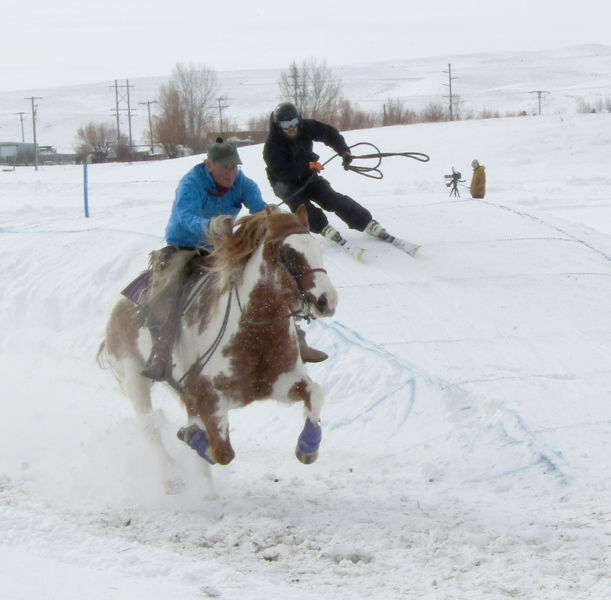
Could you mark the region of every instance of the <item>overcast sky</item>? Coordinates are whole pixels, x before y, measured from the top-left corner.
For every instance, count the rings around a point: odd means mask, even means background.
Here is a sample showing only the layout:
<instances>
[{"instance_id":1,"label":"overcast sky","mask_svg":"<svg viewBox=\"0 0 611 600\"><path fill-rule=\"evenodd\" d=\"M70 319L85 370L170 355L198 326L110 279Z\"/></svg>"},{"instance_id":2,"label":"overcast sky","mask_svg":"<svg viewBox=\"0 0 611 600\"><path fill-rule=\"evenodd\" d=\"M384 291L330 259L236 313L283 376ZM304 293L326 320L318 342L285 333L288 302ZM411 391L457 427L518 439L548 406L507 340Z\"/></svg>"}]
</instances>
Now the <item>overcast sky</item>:
<instances>
[{"instance_id":1,"label":"overcast sky","mask_svg":"<svg viewBox=\"0 0 611 600\"><path fill-rule=\"evenodd\" d=\"M285 68L292 62L311 57L326 58L329 66L398 59L486 52L549 49L588 43L611 44L611 2L607 0L584 0L564 3L557 0L306 0L299 2L272 0L59 0L3 0L0 9L0 91L30 89L156 75L167 75L177 62L206 64L218 71L260 68Z\"/></svg>"}]
</instances>

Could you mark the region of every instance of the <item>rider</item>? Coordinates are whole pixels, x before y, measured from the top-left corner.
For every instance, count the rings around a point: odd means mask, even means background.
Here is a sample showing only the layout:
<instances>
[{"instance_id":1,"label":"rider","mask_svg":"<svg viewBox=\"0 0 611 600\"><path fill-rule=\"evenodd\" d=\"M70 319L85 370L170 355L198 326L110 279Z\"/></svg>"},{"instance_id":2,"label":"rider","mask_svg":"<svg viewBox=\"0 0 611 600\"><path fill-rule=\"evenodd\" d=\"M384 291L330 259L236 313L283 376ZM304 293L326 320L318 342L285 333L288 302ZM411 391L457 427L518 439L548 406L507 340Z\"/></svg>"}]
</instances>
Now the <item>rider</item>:
<instances>
[{"instance_id":1,"label":"rider","mask_svg":"<svg viewBox=\"0 0 611 600\"><path fill-rule=\"evenodd\" d=\"M154 380L162 380L170 374L172 348L179 325L178 305L183 283L189 273L188 262L196 255L207 255L210 249L207 243L207 232L211 218L221 215L231 215L234 219L244 205L252 214L263 210L266 206L256 183L242 173L238 166L242 164L236 148L219 137L208 148L206 161L198 164L185 174L179 182L166 231L167 246L150 254L153 274L150 297L145 308L146 323L155 334L152 350L142 374ZM308 347L304 339L305 333L301 332L300 352L304 361L319 361L328 358L326 354Z\"/></svg>"},{"instance_id":2,"label":"rider","mask_svg":"<svg viewBox=\"0 0 611 600\"><path fill-rule=\"evenodd\" d=\"M330 225L323 210L335 212L350 228L365 232L384 241L391 237L377 221L373 220L370 212L350 197L339 193L332 189L328 181L319 175L323 167L318 161L319 156L313 152L313 141L323 142L341 156L343 167L347 170L352 160L349 147L337 129L327 124L311 119L303 119L294 104L287 102L278 105L271 114L269 134L264 146L263 155L267 168L267 175L275 195L283 200L294 213L301 203L306 206L311 231L320 234L341 245L345 244L345 240L334 227Z\"/></svg>"}]
</instances>

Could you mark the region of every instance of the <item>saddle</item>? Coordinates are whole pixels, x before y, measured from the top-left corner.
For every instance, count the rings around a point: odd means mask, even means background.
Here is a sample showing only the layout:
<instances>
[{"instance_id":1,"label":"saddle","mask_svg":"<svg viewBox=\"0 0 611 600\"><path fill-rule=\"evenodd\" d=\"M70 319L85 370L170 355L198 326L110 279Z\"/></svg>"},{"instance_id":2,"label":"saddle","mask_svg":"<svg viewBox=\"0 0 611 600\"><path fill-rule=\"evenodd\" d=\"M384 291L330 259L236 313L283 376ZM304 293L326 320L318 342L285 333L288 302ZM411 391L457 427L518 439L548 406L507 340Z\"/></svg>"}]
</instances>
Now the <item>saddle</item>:
<instances>
[{"instance_id":1,"label":"saddle","mask_svg":"<svg viewBox=\"0 0 611 600\"><path fill-rule=\"evenodd\" d=\"M132 302L138 307L140 315L140 320L143 324L146 319L146 307L150 296L153 279L153 268L143 271L122 290L121 294ZM187 275L183 282L183 288L180 294L179 301L179 315L186 307L192 291L198 282L208 275L206 267L210 265L210 260L207 255L201 255L197 254L190 259L187 265Z\"/></svg>"}]
</instances>

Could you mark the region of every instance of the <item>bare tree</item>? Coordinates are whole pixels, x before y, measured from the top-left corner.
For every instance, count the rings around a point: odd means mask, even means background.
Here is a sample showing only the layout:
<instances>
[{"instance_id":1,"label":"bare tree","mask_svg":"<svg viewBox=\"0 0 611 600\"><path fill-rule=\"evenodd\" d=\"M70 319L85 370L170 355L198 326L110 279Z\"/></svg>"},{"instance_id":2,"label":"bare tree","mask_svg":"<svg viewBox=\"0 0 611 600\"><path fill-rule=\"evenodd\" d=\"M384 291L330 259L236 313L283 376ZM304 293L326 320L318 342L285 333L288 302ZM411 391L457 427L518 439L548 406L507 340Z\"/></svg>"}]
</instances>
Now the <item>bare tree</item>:
<instances>
[{"instance_id":1,"label":"bare tree","mask_svg":"<svg viewBox=\"0 0 611 600\"><path fill-rule=\"evenodd\" d=\"M169 82L160 88L158 101L161 109L161 115L156 118L156 139L164 148L169 156L173 156L176 149L181 145L188 146L195 154L205 150L208 130L214 128L215 103L218 92L218 84L216 72L210 67L204 64L194 65L186 65L178 63L174 69Z\"/></svg>"},{"instance_id":2,"label":"bare tree","mask_svg":"<svg viewBox=\"0 0 611 600\"><path fill-rule=\"evenodd\" d=\"M250 131L267 132L269 128L270 124L270 111L257 116L249 118L247 122L247 126Z\"/></svg>"},{"instance_id":3,"label":"bare tree","mask_svg":"<svg viewBox=\"0 0 611 600\"><path fill-rule=\"evenodd\" d=\"M342 131L371 128L376 126L377 122L377 118L375 114L371 112L366 112L358 108L358 106L352 104L349 100L341 99L335 114L328 122Z\"/></svg>"},{"instance_id":4,"label":"bare tree","mask_svg":"<svg viewBox=\"0 0 611 600\"><path fill-rule=\"evenodd\" d=\"M156 141L161 144L166 154L171 158L177 157L179 153L179 147L186 144L187 136L185 110L178 90L170 84L160 86L158 102L161 108L161 114L154 118L154 133Z\"/></svg>"},{"instance_id":5,"label":"bare tree","mask_svg":"<svg viewBox=\"0 0 611 600\"><path fill-rule=\"evenodd\" d=\"M382 125L384 126L413 123L417 121L417 115L404 106L403 100L388 98L383 108L383 114Z\"/></svg>"},{"instance_id":6,"label":"bare tree","mask_svg":"<svg viewBox=\"0 0 611 600\"><path fill-rule=\"evenodd\" d=\"M77 132L77 145L75 148L80 159L85 161L89 157L94 162L107 162L112 156L114 147L116 143L115 129L112 125L101 123L90 122L79 128Z\"/></svg>"},{"instance_id":7,"label":"bare tree","mask_svg":"<svg viewBox=\"0 0 611 600\"><path fill-rule=\"evenodd\" d=\"M279 84L283 98L294 103L301 113L309 117L324 120L328 120L332 118L337 110L341 99L342 82L334 77L333 73L324 59L319 61L313 57L298 65L293 61L287 71L282 73Z\"/></svg>"},{"instance_id":8,"label":"bare tree","mask_svg":"<svg viewBox=\"0 0 611 600\"><path fill-rule=\"evenodd\" d=\"M448 115L447 111L444 106L438 103L433 102L429 102L420 113L420 120L423 122L442 122L448 120Z\"/></svg>"}]
</instances>

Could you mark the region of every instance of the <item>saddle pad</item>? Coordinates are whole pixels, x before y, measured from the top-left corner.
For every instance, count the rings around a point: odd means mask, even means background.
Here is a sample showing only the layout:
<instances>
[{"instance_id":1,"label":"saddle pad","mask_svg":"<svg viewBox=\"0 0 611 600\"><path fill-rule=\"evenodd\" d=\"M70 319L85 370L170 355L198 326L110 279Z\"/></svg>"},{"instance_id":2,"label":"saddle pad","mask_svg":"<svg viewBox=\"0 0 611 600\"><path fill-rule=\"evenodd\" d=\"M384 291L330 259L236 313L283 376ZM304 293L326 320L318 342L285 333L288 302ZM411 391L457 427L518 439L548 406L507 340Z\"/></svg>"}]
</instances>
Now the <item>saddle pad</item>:
<instances>
[{"instance_id":1,"label":"saddle pad","mask_svg":"<svg viewBox=\"0 0 611 600\"><path fill-rule=\"evenodd\" d=\"M142 304L146 301L152 278L152 270L146 270L141 273L127 286L120 293L136 304Z\"/></svg>"}]
</instances>

